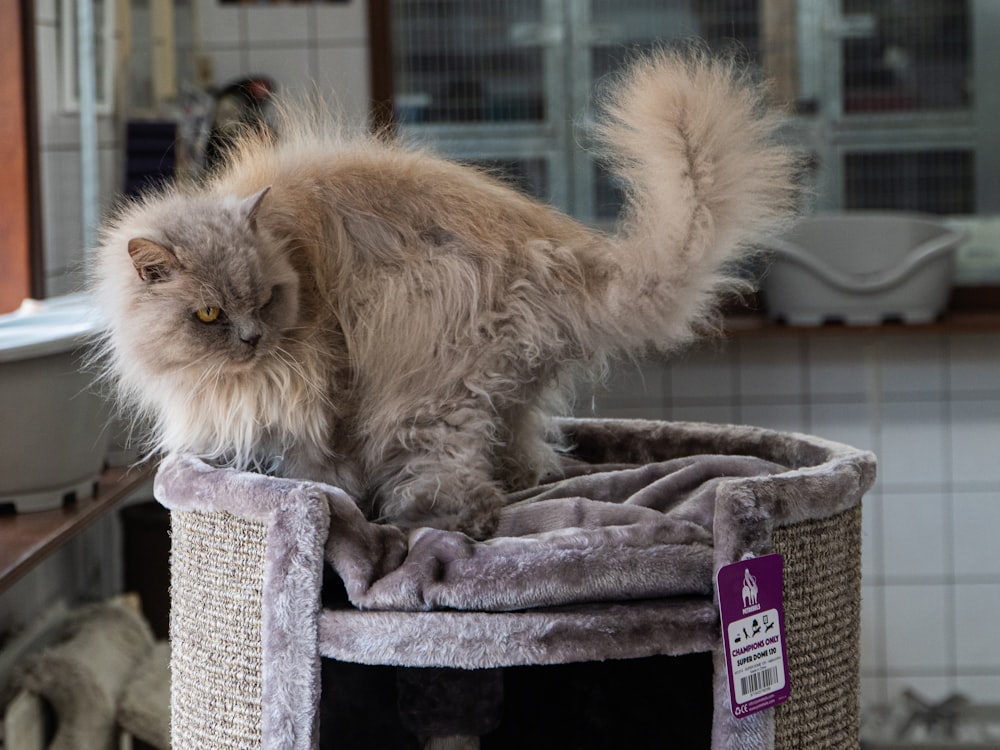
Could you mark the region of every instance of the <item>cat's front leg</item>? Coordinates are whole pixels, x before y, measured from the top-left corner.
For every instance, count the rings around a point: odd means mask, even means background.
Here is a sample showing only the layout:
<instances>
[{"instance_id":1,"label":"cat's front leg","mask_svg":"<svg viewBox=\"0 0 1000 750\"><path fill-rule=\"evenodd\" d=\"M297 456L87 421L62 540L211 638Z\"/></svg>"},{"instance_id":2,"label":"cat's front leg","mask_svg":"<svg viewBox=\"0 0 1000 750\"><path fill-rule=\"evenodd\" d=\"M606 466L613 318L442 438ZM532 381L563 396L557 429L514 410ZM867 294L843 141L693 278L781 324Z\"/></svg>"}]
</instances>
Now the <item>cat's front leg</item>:
<instances>
[{"instance_id":1,"label":"cat's front leg","mask_svg":"<svg viewBox=\"0 0 1000 750\"><path fill-rule=\"evenodd\" d=\"M494 430L494 425L482 422L485 418L466 409L431 421L417 420L399 428L394 438L395 449L375 474L380 475L375 494L380 518L404 526L428 526L461 531L477 539L488 538L496 528L500 510L505 503L505 495L500 483L494 475L493 446L488 437Z\"/></svg>"}]
</instances>

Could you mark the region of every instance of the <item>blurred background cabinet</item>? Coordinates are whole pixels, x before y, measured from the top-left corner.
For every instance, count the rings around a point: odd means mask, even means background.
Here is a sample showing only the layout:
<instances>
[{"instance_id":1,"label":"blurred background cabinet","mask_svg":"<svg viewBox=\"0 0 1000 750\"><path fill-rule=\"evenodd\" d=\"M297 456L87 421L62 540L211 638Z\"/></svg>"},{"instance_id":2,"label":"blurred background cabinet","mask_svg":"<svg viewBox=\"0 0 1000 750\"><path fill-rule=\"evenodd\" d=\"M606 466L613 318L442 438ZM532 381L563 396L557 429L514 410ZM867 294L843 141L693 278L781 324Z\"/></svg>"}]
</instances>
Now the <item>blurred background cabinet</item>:
<instances>
[{"instance_id":1,"label":"blurred background cabinet","mask_svg":"<svg viewBox=\"0 0 1000 750\"><path fill-rule=\"evenodd\" d=\"M620 207L620 190L599 166L589 134L595 96L629 55L656 45L698 36L713 49L733 49L773 80L773 99L795 113L788 137L810 154L815 187L812 209L901 209L953 215L1000 211L1000 147L989 134L1000 113L1000 91L990 84L991 71L1000 70L1000 49L984 37L1000 23L1000 5L986 0L912 0L904 4L887 0L548 0L390 0L393 95L396 119L406 136L429 143L451 157L496 168L523 189L590 223L613 221Z\"/></svg>"}]
</instances>

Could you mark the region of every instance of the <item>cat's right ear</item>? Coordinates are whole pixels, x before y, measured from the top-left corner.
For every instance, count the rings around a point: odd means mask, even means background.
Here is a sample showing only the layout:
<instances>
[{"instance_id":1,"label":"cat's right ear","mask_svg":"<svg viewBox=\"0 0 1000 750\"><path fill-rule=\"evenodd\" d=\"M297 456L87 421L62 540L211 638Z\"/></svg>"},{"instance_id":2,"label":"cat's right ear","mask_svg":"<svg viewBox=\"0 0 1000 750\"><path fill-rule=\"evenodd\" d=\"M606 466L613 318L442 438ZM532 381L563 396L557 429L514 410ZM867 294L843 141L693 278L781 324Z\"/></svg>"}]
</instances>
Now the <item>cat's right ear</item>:
<instances>
[{"instance_id":1,"label":"cat's right ear","mask_svg":"<svg viewBox=\"0 0 1000 750\"><path fill-rule=\"evenodd\" d=\"M245 199L242 206L243 213L253 231L257 231L257 215L264 198L271 190L271 186L269 185L256 193Z\"/></svg>"},{"instance_id":2,"label":"cat's right ear","mask_svg":"<svg viewBox=\"0 0 1000 750\"><path fill-rule=\"evenodd\" d=\"M149 239L141 238L132 238L128 244L128 251L135 269L140 279L148 283L154 283L166 280L176 271L180 269L181 265L175 254L170 250Z\"/></svg>"}]
</instances>

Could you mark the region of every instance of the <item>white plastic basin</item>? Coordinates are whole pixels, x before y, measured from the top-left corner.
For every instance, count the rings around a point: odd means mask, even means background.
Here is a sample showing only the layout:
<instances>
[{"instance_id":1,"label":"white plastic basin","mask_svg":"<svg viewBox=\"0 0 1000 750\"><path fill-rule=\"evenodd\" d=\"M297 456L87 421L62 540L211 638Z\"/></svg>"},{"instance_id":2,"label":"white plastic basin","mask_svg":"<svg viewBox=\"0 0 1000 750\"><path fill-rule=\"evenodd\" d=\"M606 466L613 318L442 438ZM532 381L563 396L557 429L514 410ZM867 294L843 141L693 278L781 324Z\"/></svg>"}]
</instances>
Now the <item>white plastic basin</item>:
<instances>
[{"instance_id":1,"label":"white plastic basin","mask_svg":"<svg viewBox=\"0 0 1000 750\"><path fill-rule=\"evenodd\" d=\"M79 369L81 348L96 327L93 309L84 296L74 295L45 301L27 300L17 312L0 316L0 508L12 508L19 512L57 508L69 499L91 496L105 461L107 444L105 401L93 391L92 377Z\"/></svg>"}]
</instances>

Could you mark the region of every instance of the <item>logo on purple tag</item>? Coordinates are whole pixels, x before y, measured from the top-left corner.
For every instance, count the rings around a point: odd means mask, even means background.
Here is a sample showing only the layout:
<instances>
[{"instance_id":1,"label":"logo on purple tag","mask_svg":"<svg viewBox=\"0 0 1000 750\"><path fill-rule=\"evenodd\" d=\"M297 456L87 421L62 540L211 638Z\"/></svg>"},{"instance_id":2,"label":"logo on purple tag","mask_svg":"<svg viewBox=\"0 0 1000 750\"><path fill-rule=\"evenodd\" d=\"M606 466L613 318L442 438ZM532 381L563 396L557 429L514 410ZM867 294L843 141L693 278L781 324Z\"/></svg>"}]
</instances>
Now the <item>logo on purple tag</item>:
<instances>
[{"instance_id":1,"label":"logo on purple tag","mask_svg":"<svg viewBox=\"0 0 1000 750\"><path fill-rule=\"evenodd\" d=\"M727 565L718 571L717 582L723 638L725 642L732 709L734 716L741 718L786 701L791 693L786 654L783 609L783 558L778 553Z\"/></svg>"}]
</instances>

